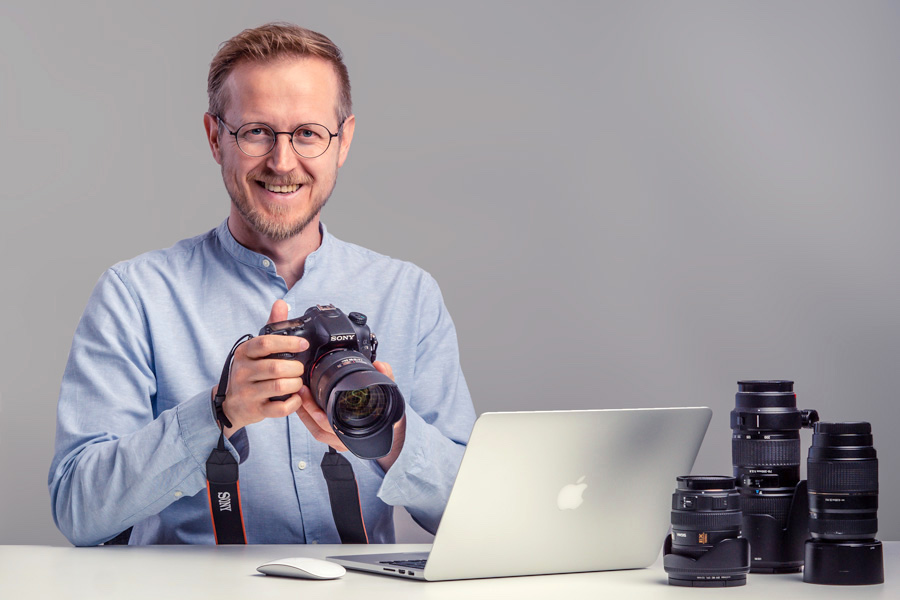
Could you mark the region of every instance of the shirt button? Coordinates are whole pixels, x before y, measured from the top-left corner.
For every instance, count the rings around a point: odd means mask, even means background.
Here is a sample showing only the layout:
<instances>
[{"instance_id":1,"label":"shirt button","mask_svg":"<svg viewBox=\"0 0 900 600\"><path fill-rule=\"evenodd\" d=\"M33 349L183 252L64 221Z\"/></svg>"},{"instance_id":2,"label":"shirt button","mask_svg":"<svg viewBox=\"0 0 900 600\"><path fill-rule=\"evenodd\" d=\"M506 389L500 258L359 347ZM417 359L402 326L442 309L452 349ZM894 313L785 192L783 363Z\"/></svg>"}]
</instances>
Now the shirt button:
<instances>
[{"instance_id":1,"label":"shirt button","mask_svg":"<svg viewBox=\"0 0 900 600\"><path fill-rule=\"evenodd\" d=\"M179 498L183 496L183 492L181 491L175 491L174 493L174 497Z\"/></svg>"},{"instance_id":2,"label":"shirt button","mask_svg":"<svg viewBox=\"0 0 900 600\"><path fill-rule=\"evenodd\" d=\"M264 259L261 264L265 267L269 267L271 263L268 259Z\"/></svg>"},{"instance_id":3,"label":"shirt button","mask_svg":"<svg viewBox=\"0 0 900 600\"><path fill-rule=\"evenodd\" d=\"M307 467L307 463L304 461L300 461L298 464L298 468L301 470L303 470Z\"/></svg>"}]
</instances>

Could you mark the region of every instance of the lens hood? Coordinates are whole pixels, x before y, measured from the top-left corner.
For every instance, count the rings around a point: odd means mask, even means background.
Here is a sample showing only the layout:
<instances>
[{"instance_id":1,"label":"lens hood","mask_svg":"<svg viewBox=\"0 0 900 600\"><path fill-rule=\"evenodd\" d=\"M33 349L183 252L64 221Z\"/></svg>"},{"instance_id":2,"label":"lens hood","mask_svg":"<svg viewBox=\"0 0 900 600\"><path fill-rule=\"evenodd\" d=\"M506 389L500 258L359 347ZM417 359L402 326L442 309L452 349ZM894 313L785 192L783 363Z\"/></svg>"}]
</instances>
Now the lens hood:
<instances>
[{"instance_id":1,"label":"lens hood","mask_svg":"<svg viewBox=\"0 0 900 600\"><path fill-rule=\"evenodd\" d=\"M875 540L852 542L835 542L810 539L805 543L805 565L803 575L803 582L826 585L870 585L884 583L883 549L881 541Z\"/></svg>"},{"instance_id":2,"label":"lens hood","mask_svg":"<svg viewBox=\"0 0 900 600\"><path fill-rule=\"evenodd\" d=\"M746 575L750 569L750 542L745 538L729 538L721 541L699 558L694 558L673 553L671 536L667 536L663 548L663 559L664 569L668 575L670 585L689 587L738 587L746 584Z\"/></svg>"},{"instance_id":3,"label":"lens hood","mask_svg":"<svg viewBox=\"0 0 900 600\"><path fill-rule=\"evenodd\" d=\"M338 438L356 456L363 459L376 459L387 455L391 450L393 439L393 427L402 417L405 411L405 402L397 385L389 378L376 370L357 370L342 378L333 385L327 401L326 413ZM380 386L386 395L386 406L382 415L372 426L360 429L343 426L337 414L337 399L341 392L375 388Z\"/></svg>"}]
</instances>

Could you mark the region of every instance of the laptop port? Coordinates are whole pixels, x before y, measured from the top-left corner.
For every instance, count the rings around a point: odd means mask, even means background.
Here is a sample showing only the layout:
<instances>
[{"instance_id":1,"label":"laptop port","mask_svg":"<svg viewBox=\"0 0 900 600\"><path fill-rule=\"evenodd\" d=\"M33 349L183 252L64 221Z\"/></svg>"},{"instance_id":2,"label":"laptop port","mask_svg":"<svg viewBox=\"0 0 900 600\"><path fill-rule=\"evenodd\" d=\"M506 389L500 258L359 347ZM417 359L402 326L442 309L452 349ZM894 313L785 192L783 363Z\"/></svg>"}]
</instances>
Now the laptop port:
<instances>
[{"instance_id":1,"label":"laptop port","mask_svg":"<svg viewBox=\"0 0 900 600\"><path fill-rule=\"evenodd\" d=\"M411 571L409 571L408 574L410 576L415 576L415 573Z\"/></svg>"},{"instance_id":2,"label":"laptop port","mask_svg":"<svg viewBox=\"0 0 900 600\"><path fill-rule=\"evenodd\" d=\"M384 568L385 571L396 572L396 570L394 569L388 568Z\"/></svg>"},{"instance_id":3,"label":"laptop port","mask_svg":"<svg viewBox=\"0 0 900 600\"><path fill-rule=\"evenodd\" d=\"M403 569L399 569L399 573L402 574L406 574L406 571Z\"/></svg>"}]
</instances>

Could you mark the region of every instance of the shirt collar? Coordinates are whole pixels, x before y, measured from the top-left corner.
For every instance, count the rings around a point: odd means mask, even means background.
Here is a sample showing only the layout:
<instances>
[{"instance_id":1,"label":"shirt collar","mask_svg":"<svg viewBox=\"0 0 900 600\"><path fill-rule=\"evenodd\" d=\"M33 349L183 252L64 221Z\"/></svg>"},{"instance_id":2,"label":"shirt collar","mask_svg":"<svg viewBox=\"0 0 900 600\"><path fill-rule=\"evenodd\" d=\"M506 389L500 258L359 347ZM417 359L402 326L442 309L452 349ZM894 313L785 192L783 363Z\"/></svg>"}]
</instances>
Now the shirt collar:
<instances>
[{"instance_id":1,"label":"shirt collar","mask_svg":"<svg viewBox=\"0 0 900 600\"><path fill-rule=\"evenodd\" d=\"M266 270L267 266L264 261L274 264L267 256L251 250L240 244L233 236L228 226L228 217L216 229L217 238L225 249L233 258L242 263L255 268ZM325 259L333 246L332 236L327 231L325 224L320 221L319 228L322 239L320 246L307 257L304 267L304 275L313 269Z\"/></svg>"}]
</instances>

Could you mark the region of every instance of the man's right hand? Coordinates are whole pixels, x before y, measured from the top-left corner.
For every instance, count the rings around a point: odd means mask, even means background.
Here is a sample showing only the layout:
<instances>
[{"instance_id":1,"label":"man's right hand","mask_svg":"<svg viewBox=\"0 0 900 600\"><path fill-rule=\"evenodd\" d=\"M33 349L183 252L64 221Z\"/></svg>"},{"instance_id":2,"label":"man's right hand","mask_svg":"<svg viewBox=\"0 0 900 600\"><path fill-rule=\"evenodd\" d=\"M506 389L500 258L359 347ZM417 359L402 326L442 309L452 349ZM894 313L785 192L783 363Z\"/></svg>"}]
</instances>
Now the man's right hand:
<instances>
[{"instance_id":1,"label":"man's right hand","mask_svg":"<svg viewBox=\"0 0 900 600\"><path fill-rule=\"evenodd\" d=\"M225 429L226 438L244 426L261 421L266 418L278 418L287 416L297 411L301 404L300 390L302 385L303 364L299 361L267 358L270 354L284 352L296 353L308 349L308 341L300 337L288 335L267 335L256 337L238 346L233 358L226 397L222 408L233 426ZM288 319L288 305L282 300L275 300L267 324ZM285 401L270 401L271 397L290 395ZM213 387L214 398L218 386Z\"/></svg>"}]
</instances>

